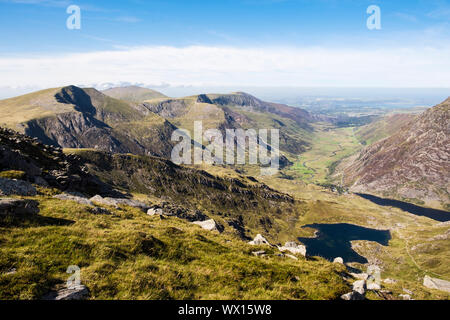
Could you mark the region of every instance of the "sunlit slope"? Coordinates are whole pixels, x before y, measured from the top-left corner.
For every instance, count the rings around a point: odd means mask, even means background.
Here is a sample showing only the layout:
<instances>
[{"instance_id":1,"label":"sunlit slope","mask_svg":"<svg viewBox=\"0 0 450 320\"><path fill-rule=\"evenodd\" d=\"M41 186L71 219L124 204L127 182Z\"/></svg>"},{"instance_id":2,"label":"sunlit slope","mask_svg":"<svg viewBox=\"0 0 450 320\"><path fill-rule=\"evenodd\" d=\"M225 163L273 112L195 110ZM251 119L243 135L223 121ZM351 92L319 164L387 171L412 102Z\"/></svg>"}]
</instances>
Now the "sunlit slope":
<instances>
[{"instance_id":1,"label":"sunlit slope","mask_svg":"<svg viewBox=\"0 0 450 320\"><path fill-rule=\"evenodd\" d=\"M442 103L426 111L402 127L389 137L375 143L364 149L358 154L345 161L338 169L346 185L350 186L352 190L360 192L376 193L389 198L399 198L422 204L426 203L430 205L448 207L450 200L450 148L450 98Z\"/></svg>"},{"instance_id":2,"label":"sunlit slope","mask_svg":"<svg viewBox=\"0 0 450 320\"><path fill-rule=\"evenodd\" d=\"M134 103L140 103L146 100L154 99L159 98L168 98L163 94L154 90L137 86L128 86L124 87L117 87L108 89L101 92L113 98L122 100Z\"/></svg>"},{"instance_id":3,"label":"sunlit slope","mask_svg":"<svg viewBox=\"0 0 450 320\"><path fill-rule=\"evenodd\" d=\"M92 88L79 88L75 86L69 86L61 88L49 89L10 99L0 101L0 113L7 126L25 133L30 136L35 137L48 144L56 145L65 148L91 148L114 152L128 152L138 154L148 154L169 157L173 145L170 138L175 126L161 117L136 104L110 97Z\"/></svg>"}]
</instances>

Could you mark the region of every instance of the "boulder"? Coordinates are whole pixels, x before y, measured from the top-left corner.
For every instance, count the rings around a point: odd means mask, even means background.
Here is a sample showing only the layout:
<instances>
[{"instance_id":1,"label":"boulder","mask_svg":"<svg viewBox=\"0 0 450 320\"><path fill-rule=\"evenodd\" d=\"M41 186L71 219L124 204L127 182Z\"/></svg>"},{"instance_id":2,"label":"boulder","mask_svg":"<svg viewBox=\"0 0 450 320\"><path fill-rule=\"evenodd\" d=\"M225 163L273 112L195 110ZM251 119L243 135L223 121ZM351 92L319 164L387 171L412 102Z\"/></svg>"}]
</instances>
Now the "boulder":
<instances>
[{"instance_id":1,"label":"boulder","mask_svg":"<svg viewBox=\"0 0 450 320\"><path fill-rule=\"evenodd\" d=\"M298 258L297 257L290 254L285 254L285 258L286 257L290 258L294 260L298 260Z\"/></svg>"},{"instance_id":2,"label":"boulder","mask_svg":"<svg viewBox=\"0 0 450 320\"><path fill-rule=\"evenodd\" d=\"M267 245L271 246L269 242L268 242L266 238L264 238L261 234L257 234L253 240L249 242L249 244L254 245Z\"/></svg>"},{"instance_id":3,"label":"boulder","mask_svg":"<svg viewBox=\"0 0 450 320\"><path fill-rule=\"evenodd\" d=\"M33 200L21 199L0 198L0 215L34 215L39 213L38 202Z\"/></svg>"},{"instance_id":4,"label":"boulder","mask_svg":"<svg viewBox=\"0 0 450 320\"><path fill-rule=\"evenodd\" d=\"M102 196L98 195L95 196L89 199L92 202L108 206L112 206L117 208L120 204L141 209L145 212L150 208L150 206L142 202L135 200L120 198L113 198L107 197L103 198Z\"/></svg>"},{"instance_id":5,"label":"boulder","mask_svg":"<svg viewBox=\"0 0 450 320\"><path fill-rule=\"evenodd\" d=\"M355 291L351 291L353 292L350 292L341 296L341 299L344 300L365 300L365 296Z\"/></svg>"},{"instance_id":6,"label":"boulder","mask_svg":"<svg viewBox=\"0 0 450 320\"><path fill-rule=\"evenodd\" d=\"M153 216L154 215L162 215L164 214L162 209L161 208L153 207L155 208L151 208L147 210L147 215Z\"/></svg>"},{"instance_id":7,"label":"boulder","mask_svg":"<svg viewBox=\"0 0 450 320\"><path fill-rule=\"evenodd\" d=\"M201 227L206 230L211 231L216 231L221 232L220 228L216 222L212 219L208 219L210 220L202 221L196 221L192 223L198 225Z\"/></svg>"},{"instance_id":8,"label":"boulder","mask_svg":"<svg viewBox=\"0 0 450 320\"><path fill-rule=\"evenodd\" d=\"M412 300L411 297L411 295L407 294L401 294L398 296L404 300Z\"/></svg>"},{"instance_id":9,"label":"boulder","mask_svg":"<svg viewBox=\"0 0 450 320\"><path fill-rule=\"evenodd\" d=\"M337 263L344 264L343 258L341 257L336 257L333 261L333 263Z\"/></svg>"},{"instance_id":10,"label":"boulder","mask_svg":"<svg viewBox=\"0 0 450 320\"><path fill-rule=\"evenodd\" d=\"M441 291L450 292L450 281L441 280L441 279L434 278L427 276L424 277L423 285L428 288L433 289L439 290Z\"/></svg>"},{"instance_id":11,"label":"boulder","mask_svg":"<svg viewBox=\"0 0 450 320\"><path fill-rule=\"evenodd\" d=\"M64 193L63 194L55 195L54 198L61 200L67 200L74 201L80 204L85 205L89 205L89 206L93 205L92 201L87 198L73 195Z\"/></svg>"},{"instance_id":12,"label":"boulder","mask_svg":"<svg viewBox=\"0 0 450 320\"><path fill-rule=\"evenodd\" d=\"M306 247L303 245L298 245L297 243L293 242L286 242L284 246L278 248L281 252L288 251L294 254L299 254L305 256L306 256Z\"/></svg>"},{"instance_id":13,"label":"boulder","mask_svg":"<svg viewBox=\"0 0 450 320\"><path fill-rule=\"evenodd\" d=\"M83 300L89 297L89 290L83 285L77 285L72 287L61 289L57 291L53 291L47 294L43 297L43 300Z\"/></svg>"},{"instance_id":14,"label":"boulder","mask_svg":"<svg viewBox=\"0 0 450 320\"><path fill-rule=\"evenodd\" d=\"M353 291L360 293L362 295L364 295L366 291L366 281L364 280L358 280L353 283Z\"/></svg>"},{"instance_id":15,"label":"boulder","mask_svg":"<svg viewBox=\"0 0 450 320\"><path fill-rule=\"evenodd\" d=\"M29 182L20 180L0 178L0 196L18 195L23 196L33 196L37 194L37 192L35 188Z\"/></svg>"}]
</instances>

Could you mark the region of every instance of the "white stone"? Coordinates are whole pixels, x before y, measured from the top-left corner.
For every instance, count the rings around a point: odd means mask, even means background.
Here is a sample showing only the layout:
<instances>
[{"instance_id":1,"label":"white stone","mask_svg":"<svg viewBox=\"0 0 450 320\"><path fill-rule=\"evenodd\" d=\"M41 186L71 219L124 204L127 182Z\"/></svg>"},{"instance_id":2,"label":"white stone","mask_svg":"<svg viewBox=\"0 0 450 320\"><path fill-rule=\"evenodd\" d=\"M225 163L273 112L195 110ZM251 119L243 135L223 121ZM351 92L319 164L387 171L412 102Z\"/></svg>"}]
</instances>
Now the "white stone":
<instances>
[{"instance_id":1,"label":"white stone","mask_svg":"<svg viewBox=\"0 0 450 320\"><path fill-rule=\"evenodd\" d=\"M441 280L441 279L434 278L427 276L424 277L423 285L428 288L439 290L441 291L450 292L450 281Z\"/></svg>"},{"instance_id":2,"label":"white stone","mask_svg":"<svg viewBox=\"0 0 450 320\"><path fill-rule=\"evenodd\" d=\"M200 226L204 229L210 231L219 231L218 227L216 223L213 219L208 219L210 220L202 221L198 221L192 222L195 224Z\"/></svg>"},{"instance_id":3,"label":"white stone","mask_svg":"<svg viewBox=\"0 0 450 320\"><path fill-rule=\"evenodd\" d=\"M367 283L367 290L381 290L381 288L380 284L373 282L369 282L371 283Z\"/></svg>"},{"instance_id":4,"label":"white stone","mask_svg":"<svg viewBox=\"0 0 450 320\"><path fill-rule=\"evenodd\" d=\"M353 291L360 293L362 295L364 295L366 291L366 281L364 280L358 280L353 283Z\"/></svg>"},{"instance_id":5,"label":"white stone","mask_svg":"<svg viewBox=\"0 0 450 320\"><path fill-rule=\"evenodd\" d=\"M336 257L333 261L333 263L337 263L344 264L343 258L341 257Z\"/></svg>"},{"instance_id":6,"label":"white stone","mask_svg":"<svg viewBox=\"0 0 450 320\"><path fill-rule=\"evenodd\" d=\"M271 246L269 242L260 234L257 234L255 238L251 241L250 240L249 244L254 245L267 245Z\"/></svg>"},{"instance_id":7,"label":"white stone","mask_svg":"<svg viewBox=\"0 0 450 320\"><path fill-rule=\"evenodd\" d=\"M306 247L302 245L298 245L297 243L293 242L286 242L284 246L282 247L278 247L278 248L281 252L288 251L294 254L299 254L305 256L306 256Z\"/></svg>"},{"instance_id":8,"label":"white stone","mask_svg":"<svg viewBox=\"0 0 450 320\"><path fill-rule=\"evenodd\" d=\"M153 216L154 215L161 215L163 214L163 210L160 208L151 208L147 210L147 215Z\"/></svg>"},{"instance_id":9,"label":"white stone","mask_svg":"<svg viewBox=\"0 0 450 320\"><path fill-rule=\"evenodd\" d=\"M367 273L348 273L352 276L357 279L362 280L367 280L369 276Z\"/></svg>"}]
</instances>

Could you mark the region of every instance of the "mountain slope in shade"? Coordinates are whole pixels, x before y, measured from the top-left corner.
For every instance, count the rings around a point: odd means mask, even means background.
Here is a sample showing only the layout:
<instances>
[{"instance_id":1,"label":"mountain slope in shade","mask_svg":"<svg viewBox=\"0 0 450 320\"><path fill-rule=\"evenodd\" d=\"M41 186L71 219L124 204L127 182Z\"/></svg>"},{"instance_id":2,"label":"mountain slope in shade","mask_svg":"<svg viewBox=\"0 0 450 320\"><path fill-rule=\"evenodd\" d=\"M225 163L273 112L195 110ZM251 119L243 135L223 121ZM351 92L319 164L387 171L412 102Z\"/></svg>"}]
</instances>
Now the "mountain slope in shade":
<instances>
[{"instance_id":1,"label":"mountain slope in shade","mask_svg":"<svg viewBox=\"0 0 450 320\"><path fill-rule=\"evenodd\" d=\"M395 198L400 198L430 205L441 205L448 208L450 200L450 97L442 103L426 111L416 118L402 127L395 133L389 137L379 141L364 149L358 154L350 158L338 167L338 171L343 174L343 182L351 187L352 191L359 192L376 193L386 197Z\"/></svg>"},{"instance_id":2,"label":"mountain slope in shade","mask_svg":"<svg viewBox=\"0 0 450 320\"><path fill-rule=\"evenodd\" d=\"M168 98L165 95L157 91L151 89L134 86L129 86L125 87L117 87L108 89L102 91L104 94L113 98L135 103L140 103L146 100L156 99L163 98Z\"/></svg>"},{"instance_id":3,"label":"mountain slope in shade","mask_svg":"<svg viewBox=\"0 0 450 320\"><path fill-rule=\"evenodd\" d=\"M3 125L41 140L44 143L65 148L93 148L106 151L123 153L148 154L166 157L170 156L172 145L170 137L175 127L163 118L144 109L140 109L138 105L109 97L93 88L79 88L74 85L61 88L49 89L10 99L0 101L0 113Z\"/></svg>"}]
</instances>

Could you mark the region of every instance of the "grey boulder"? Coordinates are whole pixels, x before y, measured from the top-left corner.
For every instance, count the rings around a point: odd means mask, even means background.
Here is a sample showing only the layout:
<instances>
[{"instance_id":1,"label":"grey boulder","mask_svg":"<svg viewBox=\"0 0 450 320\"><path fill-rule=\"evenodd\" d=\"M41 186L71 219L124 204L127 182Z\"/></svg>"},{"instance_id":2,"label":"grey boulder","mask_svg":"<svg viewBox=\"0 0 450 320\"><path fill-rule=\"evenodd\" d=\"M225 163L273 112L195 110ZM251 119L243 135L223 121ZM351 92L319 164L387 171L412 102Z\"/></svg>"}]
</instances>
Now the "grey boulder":
<instances>
[{"instance_id":1,"label":"grey boulder","mask_svg":"<svg viewBox=\"0 0 450 320\"><path fill-rule=\"evenodd\" d=\"M33 200L21 199L0 198L0 215L34 215L39 213L38 202Z\"/></svg>"},{"instance_id":2,"label":"grey boulder","mask_svg":"<svg viewBox=\"0 0 450 320\"><path fill-rule=\"evenodd\" d=\"M0 178L0 196L18 195L23 196L33 196L37 194L36 190L29 182L20 180Z\"/></svg>"}]
</instances>

